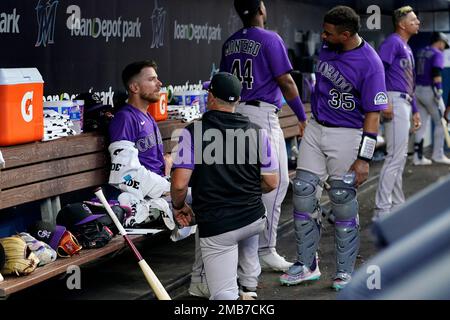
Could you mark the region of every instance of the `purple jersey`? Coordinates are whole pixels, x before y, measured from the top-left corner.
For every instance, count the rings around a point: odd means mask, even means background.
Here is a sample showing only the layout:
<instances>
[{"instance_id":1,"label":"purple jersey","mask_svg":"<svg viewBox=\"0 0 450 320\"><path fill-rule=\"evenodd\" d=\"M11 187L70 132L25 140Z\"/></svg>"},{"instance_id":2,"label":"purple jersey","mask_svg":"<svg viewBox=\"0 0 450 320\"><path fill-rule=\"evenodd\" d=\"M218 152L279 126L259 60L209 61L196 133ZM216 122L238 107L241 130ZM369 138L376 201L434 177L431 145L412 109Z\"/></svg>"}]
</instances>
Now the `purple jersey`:
<instances>
[{"instance_id":1,"label":"purple jersey","mask_svg":"<svg viewBox=\"0 0 450 320\"><path fill-rule=\"evenodd\" d=\"M130 105L125 105L115 115L109 127L109 131L111 143L116 141L125 140L133 142L138 150L138 157L140 162L144 167L153 172L162 176L165 174L165 163L163 153L163 145L160 131L153 117L148 113L145 114L136 108Z\"/></svg>"},{"instance_id":2,"label":"purple jersey","mask_svg":"<svg viewBox=\"0 0 450 320\"><path fill-rule=\"evenodd\" d=\"M423 86L431 86L434 84L432 71L434 68L443 69L444 67L444 57L442 52L436 48L428 46L419 50L416 58L417 62L416 67L417 74L416 79L416 84Z\"/></svg>"},{"instance_id":3,"label":"purple jersey","mask_svg":"<svg viewBox=\"0 0 450 320\"><path fill-rule=\"evenodd\" d=\"M291 71L292 67L288 57L286 48L284 43L280 36L274 32L258 27L250 27L241 29L228 38L223 46L220 70L234 74L241 80L243 87L241 97L241 101L245 101L258 100L273 104L281 108L282 104L282 93L276 81L276 78Z\"/></svg>"},{"instance_id":4,"label":"purple jersey","mask_svg":"<svg viewBox=\"0 0 450 320\"><path fill-rule=\"evenodd\" d=\"M415 89L415 72L414 59L412 51L408 44L407 45L396 32L387 37L381 45L379 51L379 55L386 68L386 86L388 91L394 91L406 93L413 97Z\"/></svg>"},{"instance_id":5,"label":"purple jersey","mask_svg":"<svg viewBox=\"0 0 450 320\"><path fill-rule=\"evenodd\" d=\"M364 41L361 46L352 50L338 53L328 49L324 44L319 56L319 61L316 67L316 85L311 101L312 112L316 120L324 125L336 127L359 128L363 127L365 112L376 112L387 108L387 99L384 69L382 63L374 49Z\"/></svg>"}]
</instances>

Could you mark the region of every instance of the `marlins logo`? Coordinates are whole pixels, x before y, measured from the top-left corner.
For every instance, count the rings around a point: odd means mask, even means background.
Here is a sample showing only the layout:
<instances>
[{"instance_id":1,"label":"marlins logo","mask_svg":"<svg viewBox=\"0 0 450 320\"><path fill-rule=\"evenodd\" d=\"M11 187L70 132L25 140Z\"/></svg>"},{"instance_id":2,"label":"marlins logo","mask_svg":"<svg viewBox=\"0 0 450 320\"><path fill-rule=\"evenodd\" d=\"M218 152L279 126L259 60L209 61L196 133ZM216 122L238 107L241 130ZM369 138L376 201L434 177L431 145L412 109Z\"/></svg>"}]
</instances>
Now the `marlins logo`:
<instances>
[{"instance_id":1,"label":"marlins logo","mask_svg":"<svg viewBox=\"0 0 450 320\"><path fill-rule=\"evenodd\" d=\"M380 92L375 96L374 103L375 105L379 105L388 104L388 98L385 92Z\"/></svg>"},{"instance_id":2,"label":"marlins logo","mask_svg":"<svg viewBox=\"0 0 450 320\"><path fill-rule=\"evenodd\" d=\"M36 42L35 47L38 47L42 45L45 47L49 44L54 44L54 36L56 16L57 8L59 1L45 0L39 0L39 1L35 9L36 11L38 26L38 37Z\"/></svg>"},{"instance_id":3,"label":"marlins logo","mask_svg":"<svg viewBox=\"0 0 450 320\"><path fill-rule=\"evenodd\" d=\"M153 33L153 37L152 41L151 48L156 48L163 47L164 43L164 34L165 22L167 13L165 9L163 7L159 7L157 2L159 1L155 0L155 6L151 16L152 25Z\"/></svg>"}]
</instances>

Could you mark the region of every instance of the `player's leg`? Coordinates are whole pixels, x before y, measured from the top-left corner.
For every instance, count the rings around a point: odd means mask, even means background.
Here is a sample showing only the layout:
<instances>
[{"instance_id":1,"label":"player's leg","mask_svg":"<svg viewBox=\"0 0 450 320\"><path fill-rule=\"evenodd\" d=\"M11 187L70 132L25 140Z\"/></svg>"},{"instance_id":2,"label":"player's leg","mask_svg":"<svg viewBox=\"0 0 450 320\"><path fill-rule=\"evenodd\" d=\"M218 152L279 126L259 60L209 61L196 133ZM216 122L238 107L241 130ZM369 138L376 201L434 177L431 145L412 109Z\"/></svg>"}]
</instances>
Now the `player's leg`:
<instances>
[{"instance_id":1,"label":"player's leg","mask_svg":"<svg viewBox=\"0 0 450 320\"><path fill-rule=\"evenodd\" d=\"M431 165L432 161L423 156L423 147L424 139L427 128L427 124L430 117L429 104L432 103L433 97L429 95L432 94L431 90L426 90L427 88L422 86L418 86L416 91L417 97L417 105L420 114L422 125L415 133L415 141L414 148L413 165Z\"/></svg>"},{"instance_id":2,"label":"player's leg","mask_svg":"<svg viewBox=\"0 0 450 320\"><path fill-rule=\"evenodd\" d=\"M190 295L210 299L210 293L207 282L205 274L205 270L202 258L202 255L200 247L200 240L198 231L198 227L195 236L194 262L192 267L191 278L191 282L188 291Z\"/></svg>"},{"instance_id":3,"label":"player's leg","mask_svg":"<svg viewBox=\"0 0 450 320\"><path fill-rule=\"evenodd\" d=\"M439 101L435 101L434 107L430 112L432 120L434 124L434 134L433 149L432 160L437 163L450 164L450 159L445 156L444 149L444 128L441 120L444 114L445 110L445 105L442 97Z\"/></svg>"},{"instance_id":4,"label":"player's leg","mask_svg":"<svg viewBox=\"0 0 450 320\"><path fill-rule=\"evenodd\" d=\"M331 203L331 210L334 217L335 231L336 265L336 272L332 287L337 290L339 290L346 286L351 279L359 249L360 238L359 233L358 204L356 194L356 190L352 183L348 184L343 182L342 178L348 171L351 166L357 158L361 137L361 130L342 128L327 128L328 143L322 148L327 155L327 166L330 176L329 183L330 187L328 193Z\"/></svg>"},{"instance_id":5,"label":"player's leg","mask_svg":"<svg viewBox=\"0 0 450 320\"><path fill-rule=\"evenodd\" d=\"M325 157L319 147L321 134L323 127L312 121L306 129L305 134L301 142L296 176L293 182L294 223L297 252L297 261L291 266L287 272L280 277L280 282L285 285L295 285L308 280L316 280L320 278L320 271L318 266L316 253L318 248L320 237L320 219L321 211L319 203L320 196L322 191L320 185L322 180L327 178Z\"/></svg>"},{"instance_id":6,"label":"player's leg","mask_svg":"<svg viewBox=\"0 0 450 320\"><path fill-rule=\"evenodd\" d=\"M387 214L391 211L393 202L392 198L394 191L399 200L403 192L400 184L402 175L406 161L409 135L410 119L411 108L410 104L403 99L389 96L394 106L394 116L392 120L384 122L387 153L384 164L382 168L375 200L375 214L374 218Z\"/></svg>"},{"instance_id":7,"label":"player's leg","mask_svg":"<svg viewBox=\"0 0 450 320\"><path fill-rule=\"evenodd\" d=\"M238 274L239 290L240 295L246 295L256 299L257 297L257 290L258 278L261 272L258 255L258 242L259 235L266 226L267 218L265 217L256 221L248 226L242 228L242 235L239 239L238 244L238 250L239 254L237 274Z\"/></svg>"}]
</instances>

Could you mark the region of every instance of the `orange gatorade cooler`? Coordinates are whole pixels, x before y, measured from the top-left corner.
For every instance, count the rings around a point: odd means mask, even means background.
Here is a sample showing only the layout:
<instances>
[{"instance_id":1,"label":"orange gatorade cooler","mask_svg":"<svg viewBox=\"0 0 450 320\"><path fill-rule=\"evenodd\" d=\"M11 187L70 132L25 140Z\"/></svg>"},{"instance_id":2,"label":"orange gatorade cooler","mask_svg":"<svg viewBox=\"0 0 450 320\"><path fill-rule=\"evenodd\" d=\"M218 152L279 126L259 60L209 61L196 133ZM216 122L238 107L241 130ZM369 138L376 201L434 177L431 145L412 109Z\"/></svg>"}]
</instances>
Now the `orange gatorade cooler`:
<instances>
[{"instance_id":1,"label":"orange gatorade cooler","mask_svg":"<svg viewBox=\"0 0 450 320\"><path fill-rule=\"evenodd\" d=\"M147 110L152 116L155 120L156 121L163 121L167 119L168 117L167 109L168 101L168 94L165 92L161 92L160 97L160 101L155 103L150 104Z\"/></svg>"},{"instance_id":2,"label":"orange gatorade cooler","mask_svg":"<svg viewBox=\"0 0 450 320\"><path fill-rule=\"evenodd\" d=\"M7 146L41 140L43 136L43 80L39 72L36 68L17 68L15 69L0 69L0 146Z\"/></svg>"}]
</instances>

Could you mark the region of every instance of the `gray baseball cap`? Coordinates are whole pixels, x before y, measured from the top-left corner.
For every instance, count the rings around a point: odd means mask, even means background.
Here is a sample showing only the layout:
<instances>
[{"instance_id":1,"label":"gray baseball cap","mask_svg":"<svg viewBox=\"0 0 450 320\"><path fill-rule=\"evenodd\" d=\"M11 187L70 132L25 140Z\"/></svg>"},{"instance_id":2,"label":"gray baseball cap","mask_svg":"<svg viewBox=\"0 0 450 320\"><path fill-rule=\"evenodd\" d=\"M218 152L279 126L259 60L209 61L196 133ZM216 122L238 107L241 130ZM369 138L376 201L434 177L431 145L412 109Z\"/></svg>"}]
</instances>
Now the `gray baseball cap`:
<instances>
[{"instance_id":1,"label":"gray baseball cap","mask_svg":"<svg viewBox=\"0 0 450 320\"><path fill-rule=\"evenodd\" d=\"M431 39L431 43L434 43L438 41L443 41L445 44L445 49L449 49L450 47L449 40L447 36L444 33L440 32L434 32L432 35Z\"/></svg>"}]
</instances>

